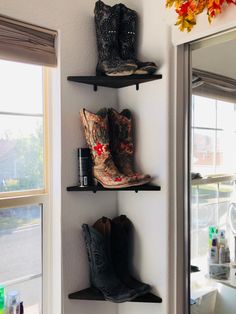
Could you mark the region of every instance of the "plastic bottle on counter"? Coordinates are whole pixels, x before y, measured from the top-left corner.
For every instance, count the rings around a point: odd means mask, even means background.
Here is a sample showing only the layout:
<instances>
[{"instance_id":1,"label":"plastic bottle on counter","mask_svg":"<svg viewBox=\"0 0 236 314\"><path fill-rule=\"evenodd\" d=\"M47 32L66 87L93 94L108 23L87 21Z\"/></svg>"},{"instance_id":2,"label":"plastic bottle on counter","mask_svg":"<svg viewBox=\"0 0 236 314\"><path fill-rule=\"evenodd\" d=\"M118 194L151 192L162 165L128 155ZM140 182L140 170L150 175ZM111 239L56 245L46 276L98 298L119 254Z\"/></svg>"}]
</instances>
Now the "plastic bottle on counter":
<instances>
[{"instance_id":1,"label":"plastic bottle on counter","mask_svg":"<svg viewBox=\"0 0 236 314\"><path fill-rule=\"evenodd\" d=\"M217 240L218 239L214 238L212 239L212 243L209 254L209 263L212 264L218 264L219 262L219 257L217 244Z\"/></svg>"},{"instance_id":2,"label":"plastic bottle on counter","mask_svg":"<svg viewBox=\"0 0 236 314\"><path fill-rule=\"evenodd\" d=\"M230 263L231 262L230 257L230 251L228 245L225 250L225 263Z\"/></svg>"},{"instance_id":3,"label":"plastic bottle on counter","mask_svg":"<svg viewBox=\"0 0 236 314\"><path fill-rule=\"evenodd\" d=\"M226 263L226 251L224 245L220 245L219 254L219 263L222 264Z\"/></svg>"},{"instance_id":4,"label":"plastic bottle on counter","mask_svg":"<svg viewBox=\"0 0 236 314\"><path fill-rule=\"evenodd\" d=\"M18 291L10 291L9 293L8 291L7 297L6 308L7 312L5 313L10 314L18 314L20 309L20 297Z\"/></svg>"}]
</instances>

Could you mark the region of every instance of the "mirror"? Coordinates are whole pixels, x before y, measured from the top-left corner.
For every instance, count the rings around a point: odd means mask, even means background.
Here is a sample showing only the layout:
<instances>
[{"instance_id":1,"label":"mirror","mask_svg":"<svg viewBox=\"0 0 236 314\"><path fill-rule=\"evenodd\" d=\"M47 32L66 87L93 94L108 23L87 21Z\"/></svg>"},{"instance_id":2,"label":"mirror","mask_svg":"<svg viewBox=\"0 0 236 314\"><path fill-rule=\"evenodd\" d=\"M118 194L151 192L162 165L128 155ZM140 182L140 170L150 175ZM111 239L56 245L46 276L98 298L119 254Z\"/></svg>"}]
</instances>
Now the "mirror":
<instances>
[{"instance_id":1,"label":"mirror","mask_svg":"<svg viewBox=\"0 0 236 314\"><path fill-rule=\"evenodd\" d=\"M201 40L190 44L191 64L191 87L189 127L189 161L191 174L190 193L189 198L190 202L189 209L190 224L189 229L191 275L189 273L191 302L190 309L190 314L235 314L236 285L234 264L236 264L236 166L236 66L235 62L236 50L236 30Z\"/></svg>"}]
</instances>

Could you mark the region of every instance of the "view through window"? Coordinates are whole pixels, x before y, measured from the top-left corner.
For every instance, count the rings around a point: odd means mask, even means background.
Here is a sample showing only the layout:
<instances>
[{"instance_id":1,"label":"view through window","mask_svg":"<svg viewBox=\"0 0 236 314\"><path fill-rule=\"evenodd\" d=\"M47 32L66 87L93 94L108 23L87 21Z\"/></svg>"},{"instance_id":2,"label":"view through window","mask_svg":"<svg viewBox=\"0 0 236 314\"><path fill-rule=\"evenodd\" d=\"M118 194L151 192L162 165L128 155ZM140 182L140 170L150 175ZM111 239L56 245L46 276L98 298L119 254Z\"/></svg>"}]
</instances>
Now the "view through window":
<instances>
[{"instance_id":1,"label":"view through window","mask_svg":"<svg viewBox=\"0 0 236 314\"><path fill-rule=\"evenodd\" d=\"M4 307L8 306L9 297L10 293L17 293L19 301L23 301L25 314L42 314L42 298L43 276L42 272L43 258L43 243L42 239L43 223L43 212L45 208L46 192L45 141L46 124L45 117L45 83L44 68L40 66L0 60L0 179L0 244L1 252L0 275L0 285L5 291L6 302ZM12 201L11 206L7 204L8 200Z\"/></svg>"},{"instance_id":2,"label":"view through window","mask_svg":"<svg viewBox=\"0 0 236 314\"><path fill-rule=\"evenodd\" d=\"M233 240L228 221L228 209L235 191L235 178L229 181L220 178L225 176L225 174L234 176L236 169L236 150L233 148L236 143L236 105L233 103L225 102L215 99L193 95L192 102L192 163L191 172L200 173L202 177L206 177L219 176L215 183L210 182L206 183L199 181L195 184L193 179L192 185L191 224L191 263L198 266L202 270L208 271L209 235L209 226L216 226L221 230L225 230L228 243L233 253L234 238Z\"/></svg>"}]
</instances>

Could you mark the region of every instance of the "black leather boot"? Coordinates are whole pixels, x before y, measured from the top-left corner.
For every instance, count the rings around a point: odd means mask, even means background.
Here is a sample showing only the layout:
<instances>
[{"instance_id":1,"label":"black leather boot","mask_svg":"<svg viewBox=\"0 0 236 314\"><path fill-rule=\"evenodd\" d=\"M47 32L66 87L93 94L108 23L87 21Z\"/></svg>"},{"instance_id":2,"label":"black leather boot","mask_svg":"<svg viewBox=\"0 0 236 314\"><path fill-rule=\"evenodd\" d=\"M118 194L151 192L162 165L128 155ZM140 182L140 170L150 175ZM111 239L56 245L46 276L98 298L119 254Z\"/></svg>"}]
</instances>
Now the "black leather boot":
<instances>
[{"instance_id":1,"label":"black leather boot","mask_svg":"<svg viewBox=\"0 0 236 314\"><path fill-rule=\"evenodd\" d=\"M135 62L138 67L134 74L154 74L158 68L154 62L143 62L139 61L136 57L137 35L137 29L138 17L137 12L128 8L124 4L120 4L120 26L119 39L120 55L123 60L127 60L129 62Z\"/></svg>"},{"instance_id":2,"label":"black leather boot","mask_svg":"<svg viewBox=\"0 0 236 314\"><path fill-rule=\"evenodd\" d=\"M133 61L127 62L121 59L119 55L118 38L120 18L120 6L116 5L112 7L104 4L102 1L97 1L95 5L95 11L94 9L97 41L98 53L98 62L96 70L97 75L120 76L124 76L131 75L137 69L137 65Z\"/></svg>"},{"instance_id":3,"label":"black leather boot","mask_svg":"<svg viewBox=\"0 0 236 314\"><path fill-rule=\"evenodd\" d=\"M139 296L147 294L151 289L149 285L141 282L137 280L130 275L130 247L132 228L132 222L124 215L120 216L112 220L111 244L112 254L112 260L115 271L118 276L125 285L130 288L135 290Z\"/></svg>"},{"instance_id":4,"label":"black leather boot","mask_svg":"<svg viewBox=\"0 0 236 314\"><path fill-rule=\"evenodd\" d=\"M88 256L90 269L90 279L91 285L99 290L103 295L106 300L111 301L117 303L128 301L134 299L137 295L136 291L125 286L118 278L115 273L113 268L109 251L110 241L110 236L109 232L111 223L109 219L104 217L94 224L94 228L84 223L82 226L84 236L87 249Z\"/></svg>"}]
</instances>

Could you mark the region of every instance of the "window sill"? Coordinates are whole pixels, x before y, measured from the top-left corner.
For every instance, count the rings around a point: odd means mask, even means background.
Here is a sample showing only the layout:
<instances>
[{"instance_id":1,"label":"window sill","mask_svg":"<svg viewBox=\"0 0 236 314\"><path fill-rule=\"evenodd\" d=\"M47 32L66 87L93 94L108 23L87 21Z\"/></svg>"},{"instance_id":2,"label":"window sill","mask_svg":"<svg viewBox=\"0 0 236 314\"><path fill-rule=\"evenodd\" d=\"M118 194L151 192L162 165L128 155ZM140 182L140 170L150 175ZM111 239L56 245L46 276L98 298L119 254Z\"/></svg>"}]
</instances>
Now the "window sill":
<instances>
[{"instance_id":1,"label":"window sill","mask_svg":"<svg viewBox=\"0 0 236 314\"><path fill-rule=\"evenodd\" d=\"M225 182L232 181L236 180L236 174L220 174L218 175L214 175L208 176L198 179L193 179L191 184L194 185L203 185L215 183Z\"/></svg>"}]
</instances>

